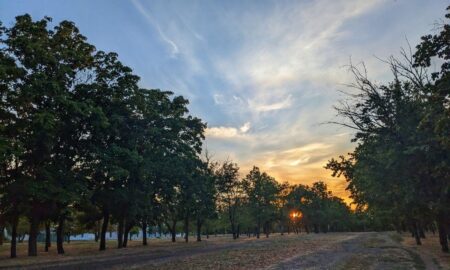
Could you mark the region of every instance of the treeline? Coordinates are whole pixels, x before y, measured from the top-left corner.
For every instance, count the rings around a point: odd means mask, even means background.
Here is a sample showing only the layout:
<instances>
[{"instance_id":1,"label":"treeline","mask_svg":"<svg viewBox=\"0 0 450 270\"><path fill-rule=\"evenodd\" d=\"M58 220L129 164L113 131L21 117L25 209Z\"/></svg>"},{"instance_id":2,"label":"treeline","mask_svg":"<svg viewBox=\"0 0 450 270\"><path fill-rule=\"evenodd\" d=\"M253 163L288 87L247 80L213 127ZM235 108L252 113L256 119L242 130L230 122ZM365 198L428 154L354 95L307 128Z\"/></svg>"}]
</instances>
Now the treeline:
<instances>
[{"instance_id":1,"label":"treeline","mask_svg":"<svg viewBox=\"0 0 450 270\"><path fill-rule=\"evenodd\" d=\"M56 230L56 245L59 255L64 253L63 240L73 233L93 232L101 250L106 250L106 232L117 230L117 248L127 247L128 235L139 228L146 233L152 225L169 231L174 242L181 225L187 242L192 221L196 226L197 240L201 240L201 234L216 230L222 226L236 238L244 231L257 236L275 231L299 231L302 225L306 231L333 231L354 229L349 218L352 214L347 205L329 192L324 184L319 182L310 187L282 185L256 167L243 179L239 179L239 168L232 162L216 163L201 157L205 123L189 114L187 100L170 92L138 87L139 77L119 61L117 54L100 51L88 42L72 22L64 21L51 27L51 18L34 21L29 15L17 16L15 24L11 28L0 26L0 243L5 227L10 235L11 257L16 257L17 241L28 235L28 255L37 256L38 235L44 230L46 252L51 244L51 231ZM147 245L147 234L143 233L143 244Z\"/></svg>"},{"instance_id":2,"label":"treeline","mask_svg":"<svg viewBox=\"0 0 450 270\"><path fill-rule=\"evenodd\" d=\"M86 225L102 219L100 231L100 250L105 249L105 235L109 223L118 223L119 247L126 246L126 236L131 228L139 221L144 226L162 212L168 217L190 209L181 209L181 206L190 206L196 193L191 192L198 183L204 183L205 171L204 165L198 158L201 148L205 124L199 119L188 114L187 100L180 96L174 97L171 92L143 89L138 86L139 77L133 74L131 69L120 62L116 54L99 51L89 44L72 22L64 21L49 29L50 17L36 22L27 15L17 17L15 25L10 28L1 27L0 66L0 127L1 179L0 194L2 223L9 222L11 229L11 258L16 256L17 225L20 217L27 217L29 224L28 254L34 257L37 253L37 237L42 223L46 223L48 232L49 223L56 224L57 244L58 253L64 253L63 246L64 224L75 208L85 214ZM197 197L198 208L209 205L208 197ZM150 207L159 204L161 208Z\"/></svg>"},{"instance_id":3,"label":"treeline","mask_svg":"<svg viewBox=\"0 0 450 270\"><path fill-rule=\"evenodd\" d=\"M393 81L386 84L378 84L368 79L365 69L351 66L351 70L355 76L356 81L350 94L350 100L345 101L337 108L338 114L347 120L341 124L357 130L353 139L358 144L354 152L330 161L327 166L336 175L343 175L348 181L348 189L360 209L366 209L368 214L378 223L381 228L411 231L419 246L427 230L438 231L442 251L448 252L448 238L450 238L450 24L450 5L447 10L446 20L439 23L435 34L423 36L415 51L402 51L402 59L391 58L386 62L392 72Z\"/></svg>"}]
</instances>

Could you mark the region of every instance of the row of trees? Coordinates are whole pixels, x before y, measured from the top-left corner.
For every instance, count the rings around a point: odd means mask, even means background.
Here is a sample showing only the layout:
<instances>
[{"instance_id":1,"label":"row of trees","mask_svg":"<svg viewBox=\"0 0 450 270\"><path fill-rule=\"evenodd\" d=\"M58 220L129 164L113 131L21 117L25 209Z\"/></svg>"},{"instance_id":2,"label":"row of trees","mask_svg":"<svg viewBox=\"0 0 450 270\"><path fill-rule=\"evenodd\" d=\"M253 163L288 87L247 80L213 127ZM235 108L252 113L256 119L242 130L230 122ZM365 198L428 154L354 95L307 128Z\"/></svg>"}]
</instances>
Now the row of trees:
<instances>
[{"instance_id":1,"label":"row of trees","mask_svg":"<svg viewBox=\"0 0 450 270\"><path fill-rule=\"evenodd\" d=\"M393 81L386 84L378 84L368 79L365 69L351 66L351 70L356 78L356 83L352 85L354 91L350 92L350 100L342 102L337 108L338 114L348 120L340 124L353 128L356 132L353 141L358 143L356 149L349 155L330 160L326 167L332 170L335 176L342 175L348 180L348 189L360 209L364 209L386 229L394 228L399 230L408 226L419 245L425 236L423 232L426 228L438 229L442 251L448 252L448 237L450 237L450 77L450 13L446 14L446 20L437 25L437 34L424 36L413 54L412 50L402 52L402 59L391 58L386 62L393 73Z\"/></svg>"},{"instance_id":2,"label":"row of trees","mask_svg":"<svg viewBox=\"0 0 450 270\"><path fill-rule=\"evenodd\" d=\"M303 228L308 233L312 231L317 232L340 231L361 230L362 226L358 222L355 214L342 199L335 196L328 190L326 184L322 182L314 182L312 186L302 185L292 185L278 182L272 177L255 166L241 181L238 175L239 167L231 162L225 162L216 169L217 188L218 192L217 201L218 220L223 222L214 224L220 228L225 220L228 224L228 232L232 234L234 239L238 238L241 233L252 234L259 239L261 232L267 236L272 232L276 231L281 233L293 231L298 232Z\"/></svg>"},{"instance_id":3,"label":"row of trees","mask_svg":"<svg viewBox=\"0 0 450 270\"><path fill-rule=\"evenodd\" d=\"M101 251L106 248L106 232L117 229L117 248L126 247L130 232L137 227L146 233L149 226L157 226L170 232L173 242L181 222L187 242L192 221L196 223L197 239L201 240L202 226L227 219L229 230L236 239L244 229L259 237L261 229L267 235L274 230L273 225L278 222L281 232L302 226L308 231L349 230L346 218L352 214L342 200L330 194L323 183L316 183L311 187L282 185L256 167L243 179L239 179L239 168L233 162L215 163L200 157L206 124L188 113L188 100L169 92L138 87L139 79L130 68L122 64L115 53L105 53L90 45L72 22L64 21L52 27L50 17L34 22L29 15L17 16L14 26L9 28L0 26L0 233L7 229L11 237L11 257L16 257L16 242L24 236L23 225L27 226L29 256L37 256L37 240L42 228L46 236L46 251L51 246L50 233L55 228L58 254L64 253L63 242L67 233L94 232ZM143 233L143 245L147 244L147 234Z\"/></svg>"},{"instance_id":4,"label":"row of trees","mask_svg":"<svg viewBox=\"0 0 450 270\"><path fill-rule=\"evenodd\" d=\"M199 158L205 125L200 119L190 116L187 109L188 101L181 96L175 97L169 92L139 88L138 84L139 78L133 74L131 69L120 62L116 54L97 51L93 45L89 45L72 22L64 21L49 30L50 17L35 22L27 15L17 17L15 25L10 28L0 27L0 107L1 135L0 139L1 171L0 200L2 223L6 221L11 225L11 257L16 255L17 224L21 216L26 216L30 224L28 254L34 257L37 253L36 240L41 222L57 224L57 243L58 253L65 253L62 246L64 225L74 208L86 213L86 222L91 223L99 219L103 220L100 235L100 250L105 249L105 234L110 222L118 223L119 247L126 246L126 236L131 228L139 222L143 227L156 216L187 213L190 209L180 209L180 200L191 201L194 197L195 184L204 182L205 165ZM207 199L200 196L194 200L202 206L210 203L197 201ZM165 208L148 207L157 203Z\"/></svg>"}]
</instances>

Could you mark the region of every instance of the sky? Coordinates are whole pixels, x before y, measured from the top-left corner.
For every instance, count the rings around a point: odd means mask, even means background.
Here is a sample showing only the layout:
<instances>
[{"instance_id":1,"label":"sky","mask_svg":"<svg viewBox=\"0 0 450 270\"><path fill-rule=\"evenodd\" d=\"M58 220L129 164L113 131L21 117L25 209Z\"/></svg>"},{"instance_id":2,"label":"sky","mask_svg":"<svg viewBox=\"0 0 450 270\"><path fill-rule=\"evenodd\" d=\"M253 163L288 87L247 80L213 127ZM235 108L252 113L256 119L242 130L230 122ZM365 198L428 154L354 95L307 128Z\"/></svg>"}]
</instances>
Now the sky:
<instances>
[{"instance_id":1,"label":"sky","mask_svg":"<svg viewBox=\"0 0 450 270\"><path fill-rule=\"evenodd\" d=\"M347 198L345 180L331 177L330 172L323 168L329 159L350 152L356 146L351 143L352 131L326 122L343 120L337 118L333 106L346 97L340 94L353 79L347 68L350 60L354 63L364 62L370 78L378 82L390 81L389 70L380 59L399 54L400 48L417 44L421 36L432 32L436 22L444 16L448 0L326 0L267 1L263 0L228 1L160 0L79 0L75 1L47 0L0 0L0 20L6 26L13 26L15 16L28 13L36 20L50 15L55 23L64 20L74 21L90 43L100 50L117 52L121 61L132 68L141 78L140 85L146 88L169 90L190 100L189 111L207 123L205 146L216 161L229 159L239 164L243 177L255 164L281 182L309 184L319 180L325 181L336 195Z\"/></svg>"}]
</instances>

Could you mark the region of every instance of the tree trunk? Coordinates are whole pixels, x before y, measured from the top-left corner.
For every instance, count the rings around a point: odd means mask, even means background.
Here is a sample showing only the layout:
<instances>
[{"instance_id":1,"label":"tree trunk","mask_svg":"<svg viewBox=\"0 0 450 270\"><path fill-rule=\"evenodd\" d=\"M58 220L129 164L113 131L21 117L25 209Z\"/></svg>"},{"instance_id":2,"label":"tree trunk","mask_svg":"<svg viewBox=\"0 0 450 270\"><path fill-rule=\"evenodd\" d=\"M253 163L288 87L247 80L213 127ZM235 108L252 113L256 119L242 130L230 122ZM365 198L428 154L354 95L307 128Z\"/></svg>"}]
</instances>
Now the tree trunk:
<instances>
[{"instance_id":1,"label":"tree trunk","mask_svg":"<svg viewBox=\"0 0 450 270\"><path fill-rule=\"evenodd\" d=\"M123 242L122 247L125 247L123 248L127 247L129 232L129 230L125 229L124 232L123 238Z\"/></svg>"},{"instance_id":2,"label":"tree trunk","mask_svg":"<svg viewBox=\"0 0 450 270\"><path fill-rule=\"evenodd\" d=\"M233 208L231 208L231 205L228 205L228 215L231 226L232 235L233 239L236 239L235 228L235 218L234 218L235 216L233 210Z\"/></svg>"},{"instance_id":3,"label":"tree trunk","mask_svg":"<svg viewBox=\"0 0 450 270\"><path fill-rule=\"evenodd\" d=\"M419 230L419 234L420 238L424 239L426 238L425 233L422 226L419 224L418 228Z\"/></svg>"},{"instance_id":4,"label":"tree trunk","mask_svg":"<svg viewBox=\"0 0 450 270\"><path fill-rule=\"evenodd\" d=\"M316 224L313 225L314 229L314 233L319 233L319 226Z\"/></svg>"},{"instance_id":5,"label":"tree trunk","mask_svg":"<svg viewBox=\"0 0 450 270\"><path fill-rule=\"evenodd\" d=\"M4 241L4 234L5 226L3 222L0 224L0 245L3 245Z\"/></svg>"},{"instance_id":6,"label":"tree trunk","mask_svg":"<svg viewBox=\"0 0 450 270\"><path fill-rule=\"evenodd\" d=\"M105 209L104 208L103 215L103 221L101 231L100 239L100 243L99 250L102 251L106 249L106 234L108 226L109 220L109 211Z\"/></svg>"},{"instance_id":7,"label":"tree trunk","mask_svg":"<svg viewBox=\"0 0 450 270\"><path fill-rule=\"evenodd\" d=\"M158 234L159 234L158 238L161 238L162 236L162 226L159 222L158 227Z\"/></svg>"},{"instance_id":8,"label":"tree trunk","mask_svg":"<svg viewBox=\"0 0 450 270\"><path fill-rule=\"evenodd\" d=\"M171 240L172 242L176 242L176 232L174 228L172 231L171 229Z\"/></svg>"},{"instance_id":9,"label":"tree trunk","mask_svg":"<svg viewBox=\"0 0 450 270\"><path fill-rule=\"evenodd\" d=\"M143 241L143 245L146 246L147 244L147 224L148 223L144 222L142 224Z\"/></svg>"},{"instance_id":10,"label":"tree trunk","mask_svg":"<svg viewBox=\"0 0 450 270\"><path fill-rule=\"evenodd\" d=\"M430 225L430 229L433 235L435 235L435 227L433 223Z\"/></svg>"},{"instance_id":11,"label":"tree trunk","mask_svg":"<svg viewBox=\"0 0 450 270\"><path fill-rule=\"evenodd\" d=\"M234 222L231 223L231 227L232 235L233 239L237 239L236 232L236 228Z\"/></svg>"},{"instance_id":12,"label":"tree trunk","mask_svg":"<svg viewBox=\"0 0 450 270\"><path fill-rule=\"evenodd\" d=\"M189 219L188 215L186 215L185 220L185 242L187 243L189 240Z\"/></svg>"},{"instance_id":13,"label":"tree trunk","mask_svg":"<svg viewBox=\"0 0 450 270\"><path fill-rule=\"evenodd\" d=\"M130 241L131 239L130 231L133 226L134 225L130 223L126 223L125 230L123 238L123 247L127 247L128 239L129 241L129 235L130 237Z\"/></svg>"},{"instance_id":14,"label":"tree trunk","mask_svg":"<svg viewBox=\"0 0 450 270\"><path fill-rule=\"evenodd\" d=\"M171 234L171 240L172 242L176 242L176 225L177 221L175 220L172 221L172 226L170 226L166 221L166 226L167 226Z\"/></svg>"},{"instance_id":15,"label":"tree trunk","mask_svg":"<svg viewBox=\"0 0 450 270\"><path fill-rule=\"evenodd\" d=\"M419 233L419 230L418 225L416 221L413 221L413 234L416 241L417 246L422 244L421 241Z\"/></svg>"},{"instance_id":16,"label":"tree trunk","mask_svg":"<svg viewBox=\"0 0 450 270\"><path fill-rule=\"evenodd\" d=\"M50 222L46 222L45 225L45 251L48 252L48 251L51 246L51 235L50 226Z\"/></svg>"},{"instance_id":17,"label":"tree trunk","mask_svg":"<svg viewBox=\"0 0 450 270\"><path fill-rule=\"evenodd\" d=\"M258 219L258 224L256 230L256 236L258 240L260 237L260 229L261 225L259 220Z\"/></svg>"},{"instance_id":18,"label":"tree trunk","mask_svg":"<svg viewBox=\"0 0 450 270\"><path fill-rule=\"evenodd\" d=\"M58 221L57 232L56 230L57 242L57 253L60 254L64 254L63 242L64 240L64 217L60 217Z\"/></svg>"},{"instance_id":19,"label":"tree trunk","mask_svg":"<svg viewBox=\"0 0 450 270\"><path fill-rule=\"evenodd\" d=\"M117 239L118 243L117 246L119 249L123 247L123 241L124 225L124 220L123 218L119 218L118 229L117 235Z\"/></svg>"},{"instance_id":20,"label":"tree trunk","mask_svg":"<svg viewBox=\"0 0 450 270\"><path fill-rule=\"evenodd\" d=\"M197 220L197 242L200 242L201 240L201 231L202 223L198 217Z\"/></svg>"},{"instance_id":21,"label":"tree trunk","mask_svg":"<svg viewBox=\"0 0 450 270\"><path fill-rule=\"evenodd\" d=\"M11 238L10 255L11 258L16 258L17 256L17 233L18 217L13 217L12 222Z\"/></svg>"},{"instance_id":22,"label":"tree trunk","mask_svg":"<svg viewBox=\"0 0 450 270\"><path fill-rule=\"evenodd\" d=\"M37 256L37 237L39 230L39 220L37 216L36 215L32 215L30 219L29 239L28 242L28 256Z\"/></svg>"},{"instance_id":23,"label":"tree trunk","mask_svg":"<svg viewBox=\"0 0 450 270\"><path fill-rule=\"evenodd\" d=\"M447 226L445 218L445 216L441 215L439 216L438 217L437 223L438 227L438 232L440 241L441 249L444 252L449 252L448 242L447 235L450 232L447 232Z\"/></svg>"}]
</instances>

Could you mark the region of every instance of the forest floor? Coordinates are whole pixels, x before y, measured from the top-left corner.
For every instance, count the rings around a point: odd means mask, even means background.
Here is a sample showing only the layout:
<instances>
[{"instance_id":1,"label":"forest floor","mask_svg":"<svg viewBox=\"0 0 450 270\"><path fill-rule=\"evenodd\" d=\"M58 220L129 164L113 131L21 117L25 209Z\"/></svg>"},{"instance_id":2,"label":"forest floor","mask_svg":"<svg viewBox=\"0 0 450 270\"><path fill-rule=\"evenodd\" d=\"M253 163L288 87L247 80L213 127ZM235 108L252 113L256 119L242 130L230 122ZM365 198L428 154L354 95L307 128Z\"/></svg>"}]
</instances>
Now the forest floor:
<instances>
[{"instance_id":1,"label":"forest floor","mask_svg":"<svg viewBox=\"0 0 450 270\"><path fill-rule=\"evenodd\" d=\"M148 246L143 247L139 241L132 241L128 248L114 250L115 242L108 242L109 249L103 252L97 251L98 243L83 241L73 241L65 246L66 254L62 256L56 254L56 247L52 246L49 252L39 252L38 257L30 258L26 256L26 243L19 244L18 253L19 258L13 259L7 259L9 244L0 245L0 269L161 269L344 269L450 269L450 255L440 252L437 236L428 235L421 246L415 246L413 239L407 234L400 235L393 232L373 233L343 233L284 235L275 234L267 238L263 237L259 239L243 237L237 240L233 240L228 236L211 237L201 242L196 242L194 237L192 242L185 243L179 238L177 243L171 243L169 239L159 240L150 240ZM43 250L43 246L39 246L39 250Z\"/></svg>"}]
</instances>

